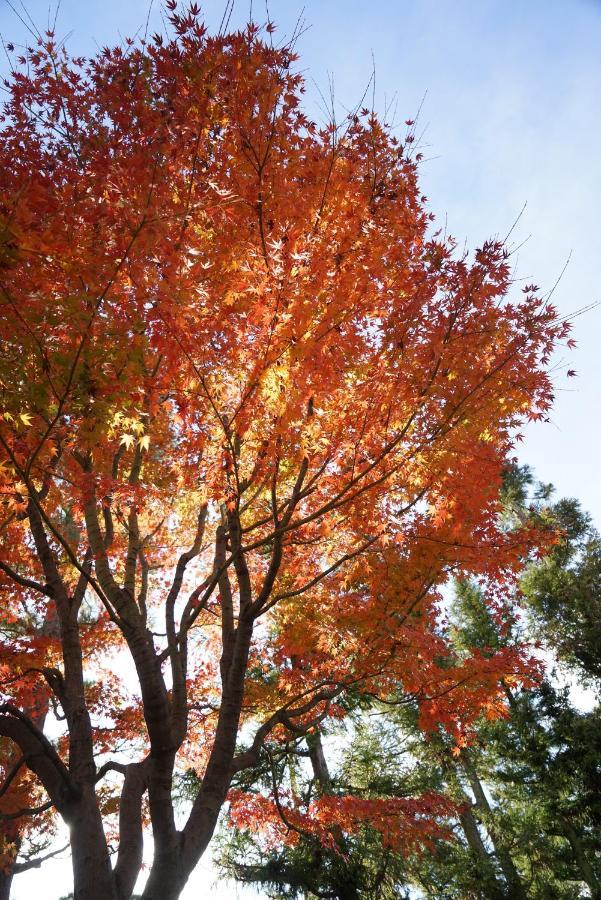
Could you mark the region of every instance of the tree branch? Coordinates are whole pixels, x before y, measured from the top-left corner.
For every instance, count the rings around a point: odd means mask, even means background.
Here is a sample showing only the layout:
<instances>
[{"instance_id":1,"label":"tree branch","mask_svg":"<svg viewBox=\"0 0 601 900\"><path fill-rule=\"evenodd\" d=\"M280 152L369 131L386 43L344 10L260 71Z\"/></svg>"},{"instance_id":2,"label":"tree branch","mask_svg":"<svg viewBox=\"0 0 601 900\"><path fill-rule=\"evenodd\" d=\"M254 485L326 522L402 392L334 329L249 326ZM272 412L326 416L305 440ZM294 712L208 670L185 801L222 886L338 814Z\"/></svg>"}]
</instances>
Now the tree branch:
<instances>
[{"instance_id":1,"label":"tree branch","mask_svg":"<svg viewBox=\"0 0 601 900\"><path fill-rule=\"evenodd\" d=\"M28 768L37 775L51 799L49 806L55 805L64 818L68 820L68 806L79 797L79 790L73 781L66 767L46 737L25 714L9 703L2 703L0 707L0 735L12 739L20 749Z\"/></svg>"},{"instance_id":2,"label":"tree branch","mask_svg":"<svg viewBox=\"0 0 601 900\"><path fill-rule=\"evenodd\" d=\"M20 756L14 764L7 775L1 787L0 785L0 799L5 794L16 776L25 762L25 756Z\"/></svg>"},{"instance_id":3,"label":"tree branch","mask_svg":"<svg viewBox=\"0 0 601 900\"><path fill-rule=\"evenodd\" d=\"M33 859L20 862L14 864L12 870L15 875L34 868L40 868L43 863L49 859L52 858L69 849L69 843L63 846L42 856L37 857Z\"/></svg>"},{"instance_id":4,"label":"tree branch","mask_svg":"<svg viewBox=\"0 0 601 900\"><path fill-rule=\"evenodd\" d=\"M47 585L42 585L31 579L20 575L6 563L0 560L0 570L4 571L15 583L24 588L32 589L49 597L53 597L51 591Z\"/></svg>"},{"instance_id":5,"label":"tree branch","mask_svg":"<svg viewBox=\"0 0 601 900\"><path fill-rule=\"evenodd\" d=\"M142 800L147 787L146 778L146 761L125 766L125 776L120 800L119 815L119 830L120 836L118 856L114 871L118 900L129 900L142 865L143 849Z\"/></svg>"}]
</instances>

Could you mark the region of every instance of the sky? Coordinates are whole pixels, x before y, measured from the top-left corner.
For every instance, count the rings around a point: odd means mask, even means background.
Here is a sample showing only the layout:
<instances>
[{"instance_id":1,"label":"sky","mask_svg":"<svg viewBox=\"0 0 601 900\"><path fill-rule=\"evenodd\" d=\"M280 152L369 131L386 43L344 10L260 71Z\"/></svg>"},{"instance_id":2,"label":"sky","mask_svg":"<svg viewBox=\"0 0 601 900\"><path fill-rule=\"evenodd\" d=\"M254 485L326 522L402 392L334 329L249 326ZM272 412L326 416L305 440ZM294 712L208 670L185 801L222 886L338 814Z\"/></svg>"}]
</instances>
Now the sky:
<instances>
[{"instance_id":1,"label":"sky","mask_svg":"<svg viewBox=\"0 0 601 900\"><path fill-rule=\"evenodd\" d=\"M509 241L520 248L514 255L515 278L553 292L553 301L565 317L601 300L598 272L601 261L601 0L357 0L269 0L269 14L281 38L290 35L299 16L307 26L298 43L299 65L307 80L306 108L313 118L324 119L320 94L328 94L332 81L339 115L359 102L375 68L375 106L381 110L393 103L398 123L418 115L424 160L420 178L432 212L461 245L474 249L489 237L506 235L523 209ZM560 495L577 497L601 527L601 480L598 461L601 432L601 306L574 318L575 350L560 353L555 360L556 401L549 424L529 426L519 450L519 461L531 465L541 480L554 483ZM149 7L147 0L61 0L56 29L74 52L86 54L144 29ZM43 871L17 877L13 900L28 900L35 896L56 900L71 888L67 861L48 864ZM190 881L182 900L208 896L214 899L258 896L230 885L215 884L215 874L206 861ZM0 0L0 31L5 41L26 42L18 15L26 16L18 0ZM39 27L47 26L49 0L26 0L26 10ZM218 26L223 14L224 0L202 3L208 26ZM249 0L238 0L230 23L234 27L249 19ZM151 32L161 28L160 5L155 1L148 18ZM255 0L253 12L256 21L266 21L266 5ZM577 378L566 378L567 368L577 371ZM50 0L50 14L53 19L57 2Z\"/></svg>"}]
</instances>

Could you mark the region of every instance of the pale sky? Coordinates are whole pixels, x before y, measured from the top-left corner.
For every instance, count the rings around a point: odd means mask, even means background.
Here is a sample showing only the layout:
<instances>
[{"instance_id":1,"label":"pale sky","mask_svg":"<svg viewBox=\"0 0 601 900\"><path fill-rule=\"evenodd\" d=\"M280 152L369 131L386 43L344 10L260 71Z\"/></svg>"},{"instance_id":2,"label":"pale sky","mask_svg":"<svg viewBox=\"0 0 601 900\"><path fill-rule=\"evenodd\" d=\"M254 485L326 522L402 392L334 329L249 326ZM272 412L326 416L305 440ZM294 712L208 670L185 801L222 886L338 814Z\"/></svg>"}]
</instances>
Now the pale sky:
<instances>
[{"instance_id":1,"label":"pale sky","mask_svg":"<svg viewBox=\"0 0 601 900\"><path fill-rule=\"evenodd\" d=\"M564 316L601 299L597 269L601 263L600 215L601 185L601 0L370 0L269 0L269 12L281 36L290 33L300 13L308 28L299 41L300 65L307 79L307 109L312 116L319 116L319 88L327 95L332 76L340 112L361 98L375 62L377 106L395 99L398 122L414 117L421 103L424 155L422 182L433 212L455 237L473 249L490 236L506 234L526 202L526 208L511 237L516 245L526 240L517 257L516 276L551 290L571 253L571 260L552 298ZM601 479L597 470L601 429L601 307L574 320L577 350L560 354L553 424L530 427L519 451L520 460L531 465L542 480L554 482L560 494L578 497L601 526ZM90 55L97 45L111 44L145 26L148 0L61 0L56 33L61 37L72 31L69 43L73 51ZM56 900L70 889L70 869L66 860L16 878L13 900ZM211 885L215 877L206 861L184 891L182 899L256 897L256 892L241 892L233 885ZM0 0L0 31L5 40L24 43L24 30L6 0ZM47 24L49 0L26 0L27 11L41 28ZM208 24L219 25L225 0L203 2ZM249 0L238 0L231 25L248 19ZM150 14L151 31L160 29L160 8L156 2ZM254 0L254 18L265 20L264 0ZM566 368L577 370L578 379L566 379Z\"/></svg>"}]
</instances>

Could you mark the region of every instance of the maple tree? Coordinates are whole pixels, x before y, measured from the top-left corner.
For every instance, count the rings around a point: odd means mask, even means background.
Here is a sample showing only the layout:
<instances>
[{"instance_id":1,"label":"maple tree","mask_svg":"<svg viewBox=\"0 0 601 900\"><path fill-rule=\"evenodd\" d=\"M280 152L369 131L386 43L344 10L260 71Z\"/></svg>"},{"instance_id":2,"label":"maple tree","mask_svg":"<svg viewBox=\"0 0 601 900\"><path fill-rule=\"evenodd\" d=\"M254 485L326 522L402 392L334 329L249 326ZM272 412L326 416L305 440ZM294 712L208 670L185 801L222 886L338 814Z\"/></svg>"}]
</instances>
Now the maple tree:
<instances>
[{"instance_id":1,"label":"maple tree","mask_svg":"<svg viewBox=\"0 0 601 900\"><path fill-rule=\"evenodd\" d=\"M255 25L229 34L208 34L194 5L181 12L168 0L172 35L102 50L94 59L72 58L48 31L15 62L4 112L0 153L0 391L1 581L8 621L19 622L19 635L3 632L0 734L22 761L33 790L69 825L76 898L130 898L141 868L143 830L152 828L154 854L143 898L176 898L210 842L234 775L251 770L329 717L343 718L352 697L414 696L424 730L442 725L461 744L483 710L493 717L503 708L502 678L528 679L528 661L519 647L472 653L456 662L436 624L441 587L451 571L492 579L502 594L536 536L528 525L508 533L497 522L499 484L520 422L546 417L553 395L546 363L569 329L533 285L511 298L508 252L501 242L489 241L469 259L433 227L418 185L412 122L403 141L369 109L355 111L340 125L315 126L303 112L293 43L279 47ZM326 844L364 821L385 829L392 845L416 847L438 832L436 796L416 796L385 806L325 795L304 811L276 793L260 798L231 794L232 808L270 829L294 818ZM193 770L197 785L183 825L175 818L174 779ZM32 712L41 689L54 709L52 741Z\"/></svg>"}]
</instances>

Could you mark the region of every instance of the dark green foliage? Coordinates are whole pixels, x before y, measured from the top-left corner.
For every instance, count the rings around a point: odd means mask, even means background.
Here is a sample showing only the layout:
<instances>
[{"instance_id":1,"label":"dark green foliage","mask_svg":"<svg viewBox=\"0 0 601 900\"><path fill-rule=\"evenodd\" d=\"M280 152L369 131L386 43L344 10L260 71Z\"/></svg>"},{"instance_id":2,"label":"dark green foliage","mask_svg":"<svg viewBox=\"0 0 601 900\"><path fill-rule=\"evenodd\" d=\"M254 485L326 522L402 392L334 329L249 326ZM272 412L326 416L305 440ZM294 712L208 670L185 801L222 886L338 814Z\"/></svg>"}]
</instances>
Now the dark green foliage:
<instances>
[{"instance_id":1,"label":"dark green foliage","mask_svg":"<svg viewBox=\"0 0 601 900\"><path fill-rule=\"evenodd\" d=\"M551 512L563 533L558 542L547 557L529 569L523 580L522 589L534 620L534 629L539 629L549 647L553 649L561 661L590 679L601 680L601 538L581 511L576 501L567 500L556 503Z\"/></svg>"}]
</instances>

